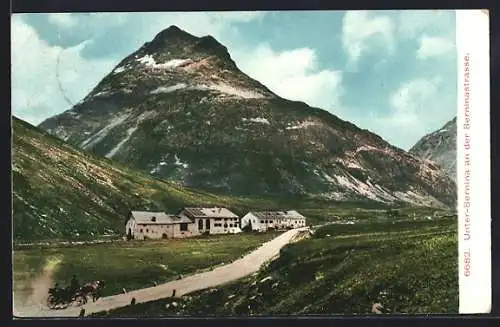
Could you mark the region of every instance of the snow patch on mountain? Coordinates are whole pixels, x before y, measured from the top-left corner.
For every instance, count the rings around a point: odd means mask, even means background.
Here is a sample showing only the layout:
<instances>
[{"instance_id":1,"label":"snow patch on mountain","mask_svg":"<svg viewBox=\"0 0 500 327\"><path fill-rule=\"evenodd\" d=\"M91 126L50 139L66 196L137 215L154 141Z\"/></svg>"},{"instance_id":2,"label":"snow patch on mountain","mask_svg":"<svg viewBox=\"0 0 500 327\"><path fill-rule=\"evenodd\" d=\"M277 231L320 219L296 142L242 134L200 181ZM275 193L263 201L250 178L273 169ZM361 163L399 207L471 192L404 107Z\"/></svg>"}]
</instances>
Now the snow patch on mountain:
<instances>
[{"instance_id":1,"label":"snow patch on mountain","mask_svg":"<svg viewBox=\"0 0 500 327\"><path fill-rule=\"evenodd\" d=\"M242 88L235 87L225 83L221 83L215 84L203 84L195 86L194 89L203 90L208 90L217 91L223 94L234 96L241 98L248 99L253 99L264 98L264 95L258 92Z\"/></svg>"},{"instance_id":2,"label":"snow patch on mountain","mask_svg":"<svg viewBox=\"0 0 500 327\"><path fill-rule=\"evenodd\" d=\"M154 90L150 92L150 94L169 93L174 92L174 91L186 88L186 84L182 83L179 83L177 84L165 87L163 86L159 87Z\"/></svg>"},{"instance_id":3,"label":"snow patch on mountain","mask_svg":"<svg viewBox=\"0 0 500 327\"><path fill-rule=\"evenodd\" d=\"M173 163L177 166L180 166L184 168L188 168L189 165L186 163L181 162L180 159L176 153L175 155L175 163Z\"/></svg>"},{"instance_id":4,"label":"snow patch on mountain","mask_svg":"<svg viewBox=\"0 0 500 327\"><path fill-rule=\"evenodd\" d=\"M123 72L129 69L131 67L125 66L120 66L118 67L113 70L113 74L118 74Z\"/></svg>"},{"instance_id":5,"label":"snow patch on mountain","mask_svg":"<svg viewBox=\"0 0 500 327\"><path fill-rule=\"evenodd\" d=\"M242 121L247 122L247 121L257 123L261 123L270 125L270 122L265 118L259 117L255 117L257 118L242 118Z\"/></svg>"},{"instance_id":6,"label":"snow patch on mountain","mask_svg":"<svg viewBox=\"0 0 500 327\"><path fill-rule=\"evenodd\" d=\"M160 158L160 160L150 171L151 174L155 174L160 172L162 166L166 166L167 164L167 160L169 156L167 153Z\"/></svg>"},{"instance_id":7,"label":"snow patch on mountain","mask_svg":"<svg viewBox=\"0 0 500 327\"><path fill-rule=\"evenodd\" d=\"M133 133L137 130L137 126L136 126L129 128L127 131L127 136L122 140L111 150L104 156L111 159L125 143L129 140Z\"/></svg>"},{"instance_id":8,"label":"snow patch on mountain","mask_svg":"<svg viewBox=\"0 0 500 327\"><path fill-rule=\"evenodd\" d=\"M89 149L91 147L95 144L99 142L106 137L111 130L125 121L130 115L131 114L124 114L111 119L108 123L108 124L96 133L81 143L80 146L81 147L85 149Z\"/></svg>"},{"instance_id":9,"label":"snow patch on mountain","mask_svg":"<svg viewBox=\"0 0 500 327\"><path fill-rule=\"evenodd\" d=\"M287 130L300 129L306 128L310 126L314 126L319 125L317 122L309 121L302 121L304 122L299 122L298 124L290 126L291 123L288 123L289 126L286 127Z\"/></svg>"},{"instance_id":10,"label":"snow patch on mountain","mask_svg":"<svg viewBox=\"0 0 500 327\"><path fill-rule=\"evenodd\" d=\"M92 96L94 97L101 97L110 95L113 92L106 90L104 91L102 91L97 93Z\"/></svg>"},{"instance_id":11,"label":"snow patch on mountain","mask_svg":"<svg viewBox=\"0 0 500 327\"><path fill-rule=\"evenodd\" d=\"M186 63L192 61L189 59L172 59L166 62L162 63L157 63L152 55L147 54L142 57L136 59L136 61L140 62L140 63L145 65L150 68L159 69L171 69L176 68Z\"/></svg>"}]
</instances>

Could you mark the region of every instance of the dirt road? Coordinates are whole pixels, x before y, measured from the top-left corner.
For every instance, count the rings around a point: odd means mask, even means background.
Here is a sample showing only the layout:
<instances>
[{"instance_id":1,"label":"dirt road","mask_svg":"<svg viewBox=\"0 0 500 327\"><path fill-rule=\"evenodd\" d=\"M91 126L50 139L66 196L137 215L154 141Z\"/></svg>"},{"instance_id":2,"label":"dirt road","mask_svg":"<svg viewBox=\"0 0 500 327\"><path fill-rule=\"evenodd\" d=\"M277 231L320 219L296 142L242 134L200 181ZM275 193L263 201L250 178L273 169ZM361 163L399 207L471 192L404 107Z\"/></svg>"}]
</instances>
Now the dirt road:
<instances>
[{"instance_id":1,"label":"dirt road","mask_svg":"<svg viewBox=\"0 0 500 327\"><path fill-rule=\"evenodd\" d=\"M132 291L128 293L101 298L95 302L90 302L81 307L75 307L59 310L40 309L35 312L31 311L18 310L16 316L19 317L77 317L82 307L85 308L85 315L97 312L119 308L129 305L132 299L135 298L137 303L152 301L171 296L174 289L176 290L176 296L180 296L195 291L217 286L232 281L242 278L259 270L264 263L279 254L280 249L295 238L302 231L308 230L306 228L289 230L272 240L265 243L260 247L244 257L226 265L216 268L213 270L197 274L156 286Z\"/></svg>"},{"instance_id":2,"label":"dirt road","mask_svg":"<svg viewBox=\"0 0 500 327\"><path fill-rule=\"evenodd\" d=\"M33 291L26 298L14 296L14 316L36 316L45 310L45 304L48 297L48 292L52 284L52 277L55 270L61 262L61 259L56 257L50 257L45 263L39 276L34 279L30 284L30 289Z\"/></svg>"}]
</instances>

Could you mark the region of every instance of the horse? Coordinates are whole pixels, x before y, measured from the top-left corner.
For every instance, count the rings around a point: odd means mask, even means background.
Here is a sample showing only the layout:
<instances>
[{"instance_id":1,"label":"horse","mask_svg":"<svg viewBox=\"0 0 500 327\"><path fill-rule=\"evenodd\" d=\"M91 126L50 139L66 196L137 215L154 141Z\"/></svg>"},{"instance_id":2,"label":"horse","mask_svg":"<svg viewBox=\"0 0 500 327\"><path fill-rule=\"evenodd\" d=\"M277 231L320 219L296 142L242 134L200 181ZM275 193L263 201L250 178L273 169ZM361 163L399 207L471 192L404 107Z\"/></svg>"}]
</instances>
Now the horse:
<instances>
[{"instance_id":1,"label":"horse","mask_svg":"<svg viewBox=\"0 0 500 327\"><path fill-rule=\"evenodd\" d=\"M87 299L88 295L92 295L93 302L100 298L101 294L101 292L104 286L104 282L102 280L98 280L81 286L78 292L78 297L81 297L83 300L83 304L87 303Z\"/></svg>"}]
</instances>

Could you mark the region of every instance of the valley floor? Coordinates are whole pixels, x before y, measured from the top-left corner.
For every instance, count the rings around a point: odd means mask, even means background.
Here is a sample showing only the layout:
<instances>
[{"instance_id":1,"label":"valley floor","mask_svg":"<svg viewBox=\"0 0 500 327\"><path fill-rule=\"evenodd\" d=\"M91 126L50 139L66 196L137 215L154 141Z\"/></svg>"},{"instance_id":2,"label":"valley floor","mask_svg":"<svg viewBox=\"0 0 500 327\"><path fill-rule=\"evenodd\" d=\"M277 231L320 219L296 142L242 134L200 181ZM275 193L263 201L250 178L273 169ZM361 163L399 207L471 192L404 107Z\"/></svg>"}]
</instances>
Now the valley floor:
<instances>
[{"instance_id":1,"label":"valley floor","mask_svg":"<svg viewBox=\"0 0 500 327\"><path fill-rule=\"evenodd\" d=\"M391 313L456 313L458 308L457 243L457 216L451 212L404 208L397 210L346 210L329 217L330 222L313 227L313 236L286 245L292 238L289 232L283 234L275 233L224 235L177 240L137 241L62 247L37 247L14 252L14 289L18 299L27 294L33 301L40 300L40 288L47 287L50 281L66 285L72 275L76 274L81 281L106 280L104 298L85 306L87 313L95 316L126 317L196 316L225 315L231 316L301 314L370 314L374 304L379 303ZM68 310L44 311L40 308L34 314L38 316L64 315L77 316L80 308L76 307ZM276 260L270 261L259 270L260 265L279 254ZM136 298L137 304L129 305L132 297ZM177 290L176 297L171 297L173 289ZM124 288L129 293L111 296L122 293Z\"/></svg>"},{"instance_id":2,"label":"valley floor","mask_svg":"<svg viewBox=\"0 0 500 327\"><path fill-rule=\"evenodd\" d=\"M43 246L13 251L13 280L14 302L18 307L39 306L45 302L49 287L56 283L66 287L73 274L77 276L81 283L97 280L103 280L107 283L102 296L124 293L123 289L129 291L167 282L180 276L194 273L204 269L209 269L237 259L258 247L263 243L275 237L279 234L273 232L257 234L216 235L186 239L179 239L151 241L121 241L110 243L73 246Z\"/></svg>"},{"instance_id":3,"label":"valley floor","mask_svg":"<svg viewBox=\"0 0 500 327\"><path fill-rule=\"evenodd\" d=\"M455 215L430 216L424 215L410 218L399 218L383 221L331 224L318 228L312 237L286 246L281 250L279 258L253 275L222 286L192 293L180 298L167 298L156 301L129 306L94 315L102 317L222 316L336 314L372 314L373 305L381 304L384 312L401 314L458 313L457 219Z\"/></svg>"},{"instance_id":4,"label":"valley floor","mask_svg":"<svg viewBox=\"0 0 500 327\"><path fill-rule=\"evenodd\" d=\"M236 280L258 270L263 263L276 256L284 245L293 240L298 235L304 232L308 233L307 228L291 230L281 234L252 252L233 262L216 268L209 271L199 273L160 285L153 287L140 289L126 293L112 296L104 297L95 302L84 305L87 314L97 312L103 310L109 310L125 306L130 303L131 299L136 299L137 303L156 300L166 297L175 290L177 295L181 295ZM74 317L78 315L81 308L77 307L70 307L70 308L59 310L49 310L45 309L33 310L32 308L17 310L17 316L25 316L33 314L37 316L52 317L59 317L63 316Z\"/></svg>"}]
</instances>

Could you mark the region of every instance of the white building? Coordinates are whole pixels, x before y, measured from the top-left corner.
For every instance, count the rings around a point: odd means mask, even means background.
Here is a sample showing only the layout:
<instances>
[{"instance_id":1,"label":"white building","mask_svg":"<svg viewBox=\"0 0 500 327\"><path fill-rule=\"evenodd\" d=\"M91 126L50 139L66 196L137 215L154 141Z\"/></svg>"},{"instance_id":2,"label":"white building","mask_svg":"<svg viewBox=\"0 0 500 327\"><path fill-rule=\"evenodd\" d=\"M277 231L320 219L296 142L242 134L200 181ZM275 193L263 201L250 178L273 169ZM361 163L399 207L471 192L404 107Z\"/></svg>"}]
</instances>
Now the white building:
<instances>
[{"instance_id":1,"label":"white building","mask_svg":"<svg viewBox=\"0 0 500 327\"><path fill-rule=\"evenodd\" d=\"M196 225L197 229L200 234L207 232L210 234L217 234L240 233L241 231L239 217L228 209L219 207L207 208L194 208L183 208L178 214L178 216L189 218Z\"/></svg>"},{"instance_id":2,"label":"white building","mask_svg":"<svg viewBox=\"0 0 500 327\"><path fill-rule=\"evenodd\" d=\"M270 211L250 212L245 215L241 220L241 228L243 229L249 225L250 225L252 230L263 231L270 229L275 229L279 230L288 229L298 228L306 226L306 217L294 210L290 210L288 211Z\"/></svg>"},{"instance_id":3,"label":"white building","mask_svg":"<svg viewBox=\"0 0 500 327\"><path fill-rule=\"evenodd\" d=\"M199 233L193 222L188 218L175 215L170 215L163 212L130 211L126 226L126 234L130 237L136 239L150 239L173 238L181 238L199 235Z\"/></svg>"}]
</instances>

